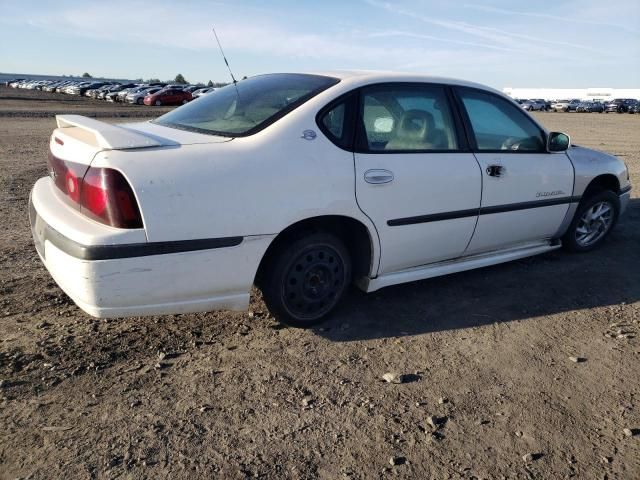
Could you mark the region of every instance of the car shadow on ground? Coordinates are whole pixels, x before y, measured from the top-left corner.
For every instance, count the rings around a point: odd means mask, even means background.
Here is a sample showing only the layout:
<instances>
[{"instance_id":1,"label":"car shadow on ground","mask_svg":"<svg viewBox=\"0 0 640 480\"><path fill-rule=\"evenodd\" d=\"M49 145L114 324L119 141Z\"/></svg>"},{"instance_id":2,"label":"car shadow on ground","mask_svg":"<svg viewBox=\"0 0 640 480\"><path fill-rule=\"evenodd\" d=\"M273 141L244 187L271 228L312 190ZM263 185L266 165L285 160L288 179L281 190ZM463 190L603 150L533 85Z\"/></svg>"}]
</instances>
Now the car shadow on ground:
<instances>
[{"instance_id":1,"label":"car shadow on ground","mask_svg":"<svg viewBox=\"0 0 640 480\"><path fill-rule=\"evenodd\" d=\"M635 302L640 300L640 199L632 199L625 214L602 247L585 254L573 254L558 250L543 255L481 269L386 288L370 294L365 294L354 289L330 321L314 329L317 334L332 341L350 341L423 334L440 331L469 328L494 323L521 320L570 311Z\"/></svg>"}]
</instances>

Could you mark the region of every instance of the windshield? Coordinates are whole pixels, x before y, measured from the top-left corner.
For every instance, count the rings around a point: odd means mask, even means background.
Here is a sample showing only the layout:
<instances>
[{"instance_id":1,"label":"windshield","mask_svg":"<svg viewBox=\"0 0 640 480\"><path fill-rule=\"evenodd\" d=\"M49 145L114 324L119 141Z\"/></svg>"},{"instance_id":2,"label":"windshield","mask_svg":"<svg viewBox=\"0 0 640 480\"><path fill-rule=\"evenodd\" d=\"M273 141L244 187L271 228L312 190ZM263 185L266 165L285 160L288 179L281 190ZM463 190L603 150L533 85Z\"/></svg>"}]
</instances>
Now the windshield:
<instances>
[{"instance_id":1,"label":"windshield","mask_svg":"<svg viewBox=\"0 0 640 480\"><path fill-rule=\"evenodd\" d=\"M339 80L331 77L303 74L268 74L249 78L216 90L158 118L153 122L161 125L204 133L231 137L251 135L277 120L322 91L336 84Z\"/></svg>"}]
</instances>

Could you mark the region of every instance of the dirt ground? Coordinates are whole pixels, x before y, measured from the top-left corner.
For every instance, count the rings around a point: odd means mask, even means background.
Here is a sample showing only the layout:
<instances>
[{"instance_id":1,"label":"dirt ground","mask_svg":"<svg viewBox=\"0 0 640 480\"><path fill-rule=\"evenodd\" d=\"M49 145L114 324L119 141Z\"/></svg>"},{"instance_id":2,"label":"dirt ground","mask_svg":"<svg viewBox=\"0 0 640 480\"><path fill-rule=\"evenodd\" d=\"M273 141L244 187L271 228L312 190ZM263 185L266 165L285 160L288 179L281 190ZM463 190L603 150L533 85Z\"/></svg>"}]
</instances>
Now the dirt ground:
<instances>
[{"instance_id":1,"label":"dirt ground","mask_svg":"<svg viewBox=\"0 0 640 480\"><path fill-rule=\"evenodd\" d=\"M312 331L280 327L268 314L257 293L247 314L224 312L102 321L86 316L58 288L40 262L33 247L27 215L28 192L36 179L46 174L45 160L55 112L92 114L113 118L154 114L160 110L0 88L0 449L0 479L276 478L557 479L640 479L640 115L538 113L546 127L570 133L575 143L608 151L625 159L636 187L629 210L603 248L584 256L557 252L497 266L389 288L367 295L354 291L329 323ZM408 375L405 384L387 383L380 378L389 371Z\"/></svg>"}]
</instances>

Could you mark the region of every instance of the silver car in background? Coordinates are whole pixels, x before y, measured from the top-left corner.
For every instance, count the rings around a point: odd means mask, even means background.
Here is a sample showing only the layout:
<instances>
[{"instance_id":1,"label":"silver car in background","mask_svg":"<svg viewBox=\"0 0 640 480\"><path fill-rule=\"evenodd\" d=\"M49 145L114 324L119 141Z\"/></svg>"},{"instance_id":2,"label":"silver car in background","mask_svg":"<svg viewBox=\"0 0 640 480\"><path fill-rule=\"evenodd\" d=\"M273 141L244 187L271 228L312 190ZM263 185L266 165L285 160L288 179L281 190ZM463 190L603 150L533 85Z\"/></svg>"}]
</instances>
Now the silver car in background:
<instances>
[{"instance_id":1,"label":"silver car in background","mask_svg":"<svg viewBox=\"0 0 640 480\"><path fill-rule=\"evenodd\" d=\"M520 104L523 109L527 111L544 111L546 108L546 103L535 100L525 100Z\"/></svg>"},{"instance_id":2,"label":"silver car in background","mask_svg":"<svg viewBox=\"0 0 640 480\"><path fill-rule=\"evenodd\" d=\"M142 87L138 89L131 91L126 95L125 100L126 103L129 103L142 105L146 95L155 93L163 88L158 86L148 86L146 87Z\"/></svg>"}]
</instances>

